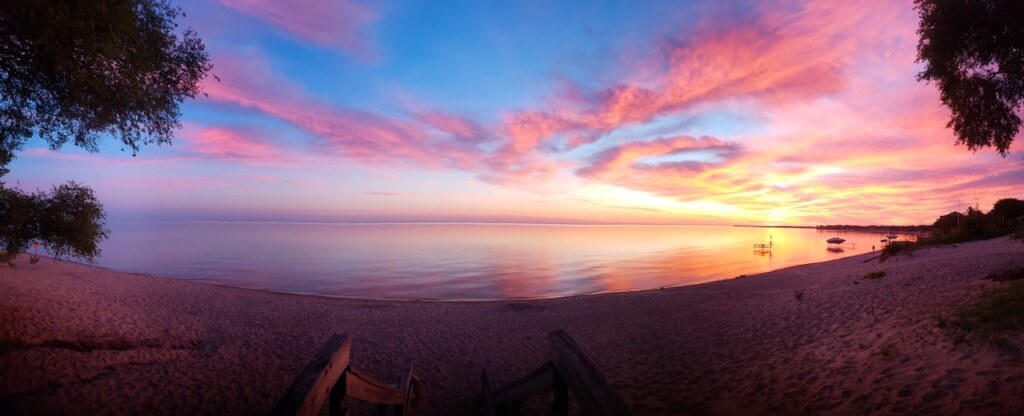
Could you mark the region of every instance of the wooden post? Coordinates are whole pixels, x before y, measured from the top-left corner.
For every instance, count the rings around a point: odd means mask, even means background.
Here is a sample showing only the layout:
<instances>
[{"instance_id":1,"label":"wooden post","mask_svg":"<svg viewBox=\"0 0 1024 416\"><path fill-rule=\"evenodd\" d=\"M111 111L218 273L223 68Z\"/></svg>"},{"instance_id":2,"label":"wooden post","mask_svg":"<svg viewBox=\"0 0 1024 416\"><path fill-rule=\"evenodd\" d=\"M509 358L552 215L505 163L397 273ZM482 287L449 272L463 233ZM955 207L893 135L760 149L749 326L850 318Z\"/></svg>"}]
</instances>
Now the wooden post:
<instances>
[{"instance_id":1,"label":"wooden post","mask_svg":"<svg viewBox=\"0 0 1024 416\"><path fill-rule=\"evenodd\" d=\"M509 412L507 412L509 416L520 416L522 413L522 401L511 401L507 407Z\"/></svg>"},{"instance_id":2,"label":"wooden post","mask_svg":"<svg viewBox=\"0 0 1024 416\"><path fill-rule=\"evenodd\" d=\"M397 414L401 416L411 413L409 410L415 394L414 389L415 389L414 370L413 361L410 360L406 371L403 376L398 388L406 392L405 401L401 404L397 405Z\"/></svg>"},{"instance_id":3,"label":"wooden post","mask_svg":"<svg viewBox=\"0 0 1024 416\"><path fill-rule=\"evenodd\" d=\"M632 412L604 376L583 352L577 343L563 329L549 333L550 347L550 357L555 368L555 399L557 404L559 397L559 382L568 386L576 400L579 402L582 414L598 416L605 415L632 415Z\"/></svg>"},{"instance_id":4,"label":"wooden post","mask_svg":"<svg viewBox=\"0 0 1024 416\"><path fill-rule=\"evenodd\" d=\"M568 415L568 394L569 392L567 384L560 374L556 369L553 376L553 388L554 398L551 409L551 415L556 416L564 416Z\"/></svg>"},{"instance_id":5,"label":"wooden post","mask_svg":"<svg viewBox=\"0 0 1024 416\"><path fill-rule=\"evenodd\" d=\"M485 413L490 416L494 416L498 415L498 408L494 397L494 393L497 389L496 383L493 376L489 363L483 365L483 370L481 374L481 380L484 393L485 405Z\"/></svg>"},{"instance_id":6,"label":"wooden post","mask_svg":"<svg viewBox=\"0 0 1024 416\"><path fill-rule=\"evenodd\" d=\"M552 391L553 374L555 370L550 361L545 361L543 364L525 376L497 390L494 395L496 403L505 403L518 402L537 395L545 395Z\"/></svg>"},{"instance_id":7,"label":"wooden post","mask_svg":"<svg viewBox=\"0 0 1024 416\"><path fill-rule=\"evenodd\" d=\"M330 397L345 397L344 389L339 393L331 394L333 389L338 385L339 378L343 378L349 364L351 341L347 336L340 334L333 334L321 348L314 357L294 380L272 410L271 415L293 415L310 416L317 415Z\"/></svg>"},{"instance_id":8,"label":"wooden post","mask_svg":"<svg viewBox=\"0 0 1024 416\"><path fill-rule=\"evenodd\" d=\"M346 395L346 377L344 372L338 379L330 394L330 398L328 403L330 416L346 416L348 413L344 400Z\"/></svg>"}]
</instances>

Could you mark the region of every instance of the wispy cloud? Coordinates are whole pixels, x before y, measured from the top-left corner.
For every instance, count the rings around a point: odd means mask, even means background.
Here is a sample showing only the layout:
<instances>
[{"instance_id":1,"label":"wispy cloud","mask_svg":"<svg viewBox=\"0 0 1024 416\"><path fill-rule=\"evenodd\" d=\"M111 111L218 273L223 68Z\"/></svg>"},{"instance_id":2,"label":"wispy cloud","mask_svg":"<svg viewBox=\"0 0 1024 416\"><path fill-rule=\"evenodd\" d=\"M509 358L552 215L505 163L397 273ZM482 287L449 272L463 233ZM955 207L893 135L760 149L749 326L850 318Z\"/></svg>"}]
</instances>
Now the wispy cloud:
<instances>
[{"instance_id":1,"label":"wispy cloud","mask_svg":"<svg viewBox=\"0 0 1024 416\"><path fill-rule=\"evenodd\" d=\"M468 132L464 124L450 124L456 117L445 117L436 112L428 119L447 130L435 135L418 121L400 119L343 107L313 96L291 81L273 71L264 57L258 54L251 53L246 55L222 55L215 63L220 74L220 81L208 79L203 87L210 101L249 108L289 123L313 136L320 151L334 152L339 155L369 163L378 162L410 161L429 166L445 166L471 170L480 158L475 147L466 144L461 134Z\"/></svg>"},{"instance_id":2,"label":"wispy cloud","mask_svg":"<svg viewBox=\"0 0 1024 416\"><path fill-rule=\"evenodd\" d=\"M696 138L688 136L679 136L645 141L635 141L606 149L591 157L588 165L576 171L579 175L592 178L606 178L611 174L621 177L632 177L641 172L658 175L683 171L699 172L710 166L727 162L740 153L740 146L733 142L727 142L711 137Z\"/></svg>"},{"instance_id":3,"label":"wispy cloud","mask_svg":"<svg viewBox=\"0 0 1024 416\"><path fill-rule=\"evenodd\" d=\"M237 162L244 163L255 162L269 164L276 164L294 161L295 157L289 155L289 151L281 146L276 146L272 144L264 137L262 132L254 129L244 129L221 126L190 126L179 135L178 148L194 156L228 163Z\"/></svg>"},{"instance_id":4,"label":"wispy cloud","mask_svg":"<svg viewBox=\"0 0 1024 416\"><path fill-rule=\"evenodd\" d=\"M300 40L335 48L364 57L373 58L377 53L368 41L367 27L377 20L376 12L369 7L352 0L290 0L286 1L270 0L219 0L223 5L266 22L277 27Z\"/></svg>"}]
</instances>

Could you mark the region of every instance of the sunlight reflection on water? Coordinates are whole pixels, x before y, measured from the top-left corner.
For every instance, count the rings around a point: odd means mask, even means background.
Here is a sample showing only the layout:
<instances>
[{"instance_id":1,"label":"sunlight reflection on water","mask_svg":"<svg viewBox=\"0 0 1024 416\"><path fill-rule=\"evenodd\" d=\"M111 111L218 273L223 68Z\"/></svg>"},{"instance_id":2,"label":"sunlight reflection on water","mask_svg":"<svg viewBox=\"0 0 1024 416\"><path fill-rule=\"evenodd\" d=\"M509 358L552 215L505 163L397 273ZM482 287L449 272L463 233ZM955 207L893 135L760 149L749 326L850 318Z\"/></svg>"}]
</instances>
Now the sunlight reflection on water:
<instances>
[{"instance_id":1,"label":"sunlight reflection on water","mask_svg":"<svg viewBox=\"0 0 1024 416\"><path fill-rule=\"evenodd\" d=\"M327 224L291 223L164 222L111 224L111 239L103 243L99 265L114 269L260 289L358 298L473 300L556 297L583 294L637 290L700 283L869 252L872 246L880 247L879 234L779 228L749 228L721 226L604 226L493 224ZM839 235L847 240L841 252L827 251L825 239ZM753 243L767 243L771 234L775 245L769 256L754 253Z\"/></svg>"}]
</instances>

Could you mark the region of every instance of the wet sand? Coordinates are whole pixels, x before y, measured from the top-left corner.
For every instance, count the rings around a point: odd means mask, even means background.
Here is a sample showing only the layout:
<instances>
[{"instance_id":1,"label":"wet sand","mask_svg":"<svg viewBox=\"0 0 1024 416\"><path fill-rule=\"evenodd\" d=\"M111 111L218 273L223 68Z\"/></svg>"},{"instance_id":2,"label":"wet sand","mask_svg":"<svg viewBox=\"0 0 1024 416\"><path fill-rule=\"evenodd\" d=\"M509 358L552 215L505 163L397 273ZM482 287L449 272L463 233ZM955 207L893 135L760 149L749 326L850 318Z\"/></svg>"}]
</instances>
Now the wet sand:
<instances>
[{"instance_id":1,"label":"wet sand","mask_svg":"<svg viewBox=\"0 0 1024 416\"><path fill-rule=\"evenodd\" d=\"M546 355L548 331L564 329L577 340L637 414L795 414L1024 414L1024 337L1017 333L1008 340L1018 351L979 342L956 343L950 333L936 326L933 316L970 302L982 293L1004 283L983 279L991 272L1024 265L1024 244L1004 238L919 251L880 263L869 254L742 278L671 289L529 301L445 302L362 301L264 292L125 273L46 259L35 265L20 256L16 269L0 269L0 413L133 414L265 414L330 333L346 333L353 339L352 364L383 380L397 381L402 368L412 358L420 375L426 406L445 408L464 406L479 390L479 364L490 362L499 385L513 380L535 368ZM877 269L887 272L882 279L859 281L858 277Z\"/></svg>"}]
</instances>

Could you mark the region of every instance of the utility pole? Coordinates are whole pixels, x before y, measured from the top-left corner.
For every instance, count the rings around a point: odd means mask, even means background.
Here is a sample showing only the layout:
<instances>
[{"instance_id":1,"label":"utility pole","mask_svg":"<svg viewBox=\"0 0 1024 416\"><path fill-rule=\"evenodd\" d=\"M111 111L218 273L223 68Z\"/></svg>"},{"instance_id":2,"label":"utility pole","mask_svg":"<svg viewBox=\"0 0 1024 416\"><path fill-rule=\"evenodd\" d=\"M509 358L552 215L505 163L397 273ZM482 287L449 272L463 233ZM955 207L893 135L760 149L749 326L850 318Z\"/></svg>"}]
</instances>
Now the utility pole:
<instances>
[{"instance_id":1,"label":"utility pole","mask_svg":"<svg viewBox=\"0 0 1024 416\"><path fill-rule=\"evenodd\" d=\"M957 222L957 228L959 228L960 224L960 219L962 215L960 214L959 209L960 203L961 203L959 198L958 198L956 203L956 207L955 211L958 215L956 216Z\"/></svg>"}]
</instances>

